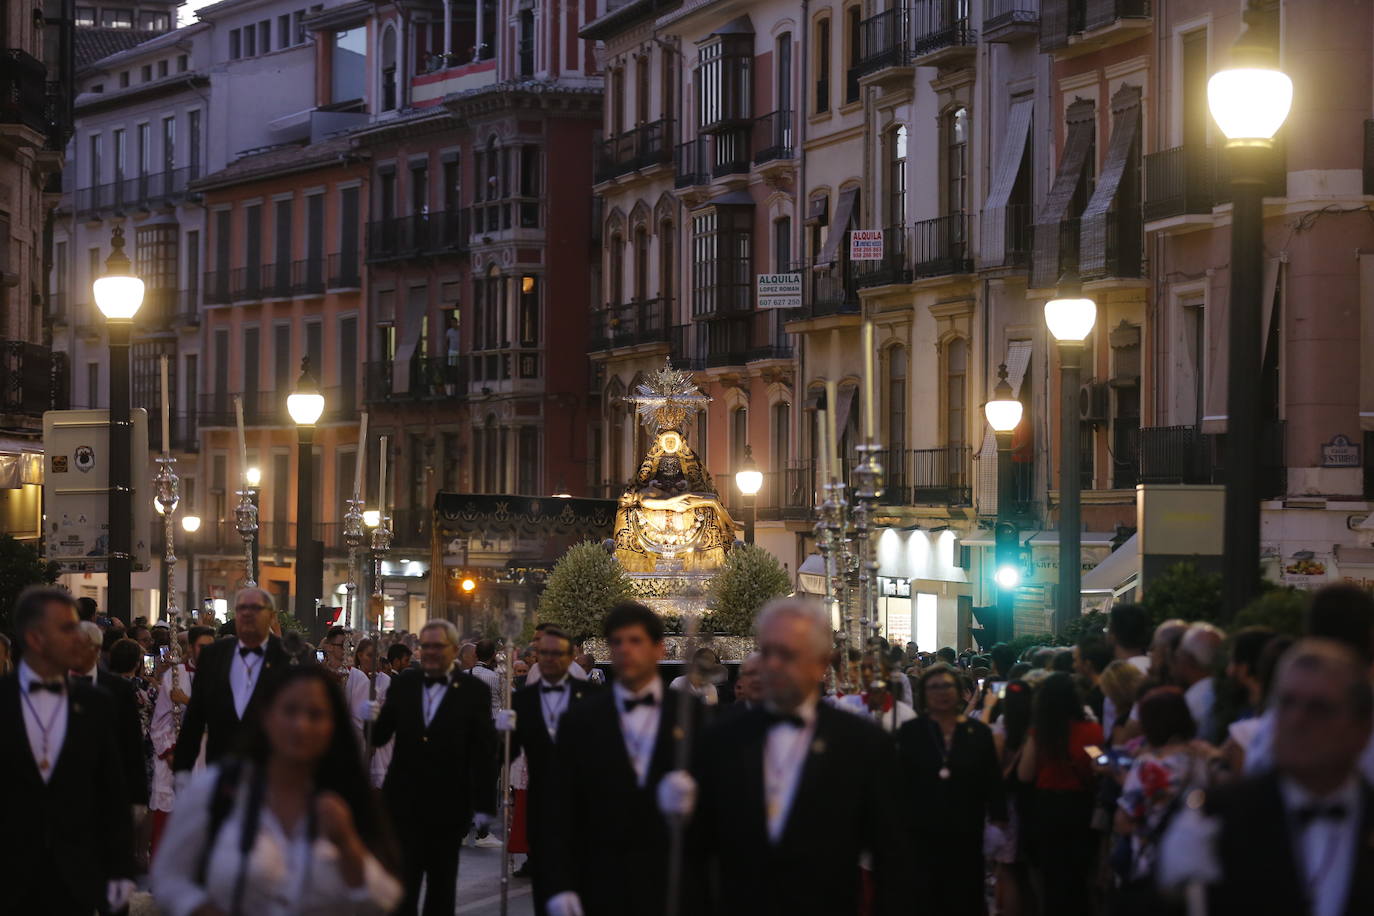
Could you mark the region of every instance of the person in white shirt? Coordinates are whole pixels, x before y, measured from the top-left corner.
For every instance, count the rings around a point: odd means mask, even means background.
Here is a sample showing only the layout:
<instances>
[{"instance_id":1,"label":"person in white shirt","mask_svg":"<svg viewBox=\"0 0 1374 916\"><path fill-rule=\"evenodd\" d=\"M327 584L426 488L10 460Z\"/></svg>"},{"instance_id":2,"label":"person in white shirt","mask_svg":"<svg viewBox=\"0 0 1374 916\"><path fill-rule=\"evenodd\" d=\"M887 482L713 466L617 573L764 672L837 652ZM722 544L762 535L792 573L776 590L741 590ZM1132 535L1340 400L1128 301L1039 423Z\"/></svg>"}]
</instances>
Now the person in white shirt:
<instances>
[{"instance_id":1,"label":"person in white shirt","mask_svg":"<svg viewBox=\"0 0 1374 916\"><path fill-rule=\"evenodd\" d=\"M215 638L213 628L196 625L187 630L187 659L177 663L163 673L153 712L149 731L154 753L153 776L150 804L153 815L151 849L155 853L169 814L173 809L175 795L174 776L171 765L179 733L180 722L192 693L197 660L203 648L213 643ZM203 752L191 772L198 772L205 767Z\"/></svg>"},{"instance_id":2,"label":"person in white shirt","mask_svg":"<svg viewBox=\"0 0 1374 916\"><path fill-rule=\"evenodd\" d=\"M193 777L172 815L150 876L155 900L167 916L187 916L208 912L240 913L258 916L306 916L310 914L385 914L402 900L403 887L382 862L392 859L360 760L352 740L349 709L332 673L312 664L292 668L265 691L260 716L251 721L244 758L228 758ZM341 732L350 733L349 741L335 740Z\"/></svg>"},{"instance_id":3,"label":"person in white shirt","mask_svg":"<svg viewBox=\"0 0 1374 916\"><path fill-rule=\"evenodd\" d=\"M1374 912L1374 795L1357 770L1359 758L1374 729L1374 697L1364 662L1348 648L1332 640L1306 639L1294 646L1280 661L1272 706L1275 716L1272 772L1211 791L1203 804L1185 804L1164 834L1157 862L1160 886L1170 890L1201 884L1209 889L1208 912L1214 916L1249 916L1256 913L1300 913L1323 916Z\"/></svg>"},{"instance_id":4,"label":"person in white shirt","mask_svg":"<svg viewBox=\"0 0 1374 916\"><path fill-rule=\"evenodd\" d=\"M1148 611L1138 603L1117 604L1111 608L1106 636L1115 660L1125 661L1147 676L1152 665L1149 654L1151 650L1152 620ZM1114 723L1127 713L1117 709L1114 701L1108 696L1103 703L1103 722Z\"/></svg>"},{"instance_id":5,"label":"person in white shirt","mask_svg":"<svg viewBox=\"0 0 1374 916\"><path fill-rule=\"evenodd\" d=\"M1225 640L1225 633L1209 623L1193 623L1184 634L1174 654L1172 668L1175 680L1184 690L1184 697L1197 729L1197 736L1204 740L1216 743L1217 737L1213 713L1216 697L1214 672L1216 668L1218 651Z\"/></svg>"},{"instance_id":6,"label":"person in white shirt","mask_svg":"<svg viewBox=\"0 0 1374 916\"><path fill-rule=\"evenodd\" d=\"M726 673L716 653L708 647L701 647L694 653L686 673L675 678L669 685L670 690L685 690L697 696L706 706L716 706L719 702L717 684L725 681Z\"/></svg>"},{"instance_id":7,"label":"person in white shirt","mask_svg":"<svg viewBox=\"0 0 1374 916\"><path fill-rule=\"evenodd\" d=\"M372 747L370 740L370 726L384 704L391 678L379 669L376 641L368 636L360 641L355 650L353 667L349 668L345 688L356 734L368 765L373 786L381 787L392 752L391 742L382 747Z\"/></svg>"},{"instance_id":8,"label":"person in white shirt","mask_svg":"<svg viewBox=\"0 0 1374 916\"><path fill-rule=\"evenodd\" d=\"M886 659L870 651L863 657L860 667L862 689L860 693L847 695L838 699L835 704L838 708L874 719L887 733L895 734L902 724L917 717L913 707L895 696L890 686L893 676L886 663ZM904 675L896 675L905 681Z\"/></svg>"}]
</instances>

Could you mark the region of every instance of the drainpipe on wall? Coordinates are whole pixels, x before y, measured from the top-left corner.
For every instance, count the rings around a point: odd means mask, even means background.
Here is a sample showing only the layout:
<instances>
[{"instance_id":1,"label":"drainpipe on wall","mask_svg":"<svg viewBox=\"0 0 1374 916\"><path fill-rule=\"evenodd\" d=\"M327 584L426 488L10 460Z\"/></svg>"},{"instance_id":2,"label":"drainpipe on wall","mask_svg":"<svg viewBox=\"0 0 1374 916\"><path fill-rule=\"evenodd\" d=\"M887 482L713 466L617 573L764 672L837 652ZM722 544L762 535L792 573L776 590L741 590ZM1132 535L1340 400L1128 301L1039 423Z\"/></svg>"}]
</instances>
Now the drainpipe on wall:
<instances>
[{"instance_id":1,"label":"drainpipe on wall","mask_svg":"<svg viewBox=\"0 0 1374 916\"><path fill-rule=\"evenodd\" d=\"M445 56L445 64L447 67L448 59L452 52L451 44L452 36L452 0L444 0L444 35L443 52Z\"/></svg>"}]
</instances>

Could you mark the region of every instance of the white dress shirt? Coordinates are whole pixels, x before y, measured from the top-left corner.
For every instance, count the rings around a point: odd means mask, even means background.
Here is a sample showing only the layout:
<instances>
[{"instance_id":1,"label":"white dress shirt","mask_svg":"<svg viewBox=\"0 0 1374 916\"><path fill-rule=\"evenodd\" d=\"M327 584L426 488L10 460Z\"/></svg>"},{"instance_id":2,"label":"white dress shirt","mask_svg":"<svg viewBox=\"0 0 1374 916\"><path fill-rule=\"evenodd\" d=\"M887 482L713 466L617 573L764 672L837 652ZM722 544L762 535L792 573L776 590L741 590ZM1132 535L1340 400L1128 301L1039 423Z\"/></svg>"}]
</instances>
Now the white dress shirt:
<instances>
[{"instance_id":1,"label":"white dress shirt","mask_svg":"<svg viewBox=\"0 0 1374 916\"><path fill-rule=\"evenodd\" d=\"M362 884L352 889L344 883L336 847L328 839L308 837L305 817L290 832L280 824L268 806L264 805L244 876L240 912L263 916L309 916L313 914L383 914L391 911L403 897L403 886L369 853L364 860ZM168 822L150 873L153 893L166 916L187 916L208 903L227 913L232 909L241 865L240 843L248 792L241 787L234 806L215 835L203 885L195 880L208 829L210 802L221 770L213 765L193 778Z\"/></svg>"},{"instance_id":2,"label":"white dress shirt","mask_svg":"<svg viewBox=\"0 0 1374 916\"><path fill-rule=\"evenodd\" d=\"M441 683L425 684L423 688L422 701L422 710L424 723L426 727L430 725L450 686L453 672L451 667Z\"/></svg>"},{"instance_id":3,"label":"white dress shirt","mask_svg":"<svg viewBox=\"0 0 1374 916\"><path fill-rule=\"evenodd\" d=\"M645 786L659 727L664 690L662 681L656 675L646 688L632 692L618 682L613 687L620 727L628 758L636 774L638 785ZM641 704L627 711L624 704L627 699L638 699L651 694L656 700L653 704Z\"/></svg>"},{"instance_id":4,"label":"white dress shirt","mask_svg":"<svg viewBox=\"0 0 1374 916\"><path fill-rule=\"evenodd\" d=\"M815 730L817 700L811 697L796 712L804 724L799 728L792 723L780 722L771 726L767 735L763 757L764 771L765 809L769 839L776 844L782 836L796 792L805 761L810 752Z\"/></svg>"},{"instance_id":5,"label":"white dress shirt","mask_svg":"<svg viewBox=\"0 0 1374 916\"><path fill-rule=\"evenodd\" d=\"M43 680L22 660L18 667L18 685L21 695L20 704L33 761L44 783L48 782L54 770L64 742L68 715L68 696L64 680L62 693L55 693L45 690L32 690L30 685L34 682ZM45 758L48 764L46 768L41 765Z\"/></svg>"},{"instance_id":6,"label":"white dress shirt","mask_svg":"<svg viewBox=\"0 0 1374 916\"><path fill-rule=\"evenodd\" d=\"M566 711L571 700L571 677L566 675L555 684L539 685L539 695L542 717L547 731L551 740L556 739L558 726L562 716Z\"/></svg>"},{"instance_id":7,"label":"white dress shirt","mask_svg":"<svg viewBox=\"0 0 1374 916\"><path fill-rule=\"evenodd\" d=\"M530 669L525 678L525 686L541 683L542 679L542 673L538 665L534 664ZM574 679L584 681L588 680L588 673L575 661L570 664L568 675Z\"/></svg>"},{"instance_id":8,"label":"white dress shirt","mask_svg":"<svg viewBox=\"0 0 1374 916\"><path fill-rule=\"evenodd\" d=\"M493 718L502 707L503 694L500 676L495 670L478 662L468 673L472 675L487 686L490 694L490 699Z\"/></svg>"},{"instance_id":9,"label":"white dress shirt","mask_svg":"<svg viewBox=\"0 0 1374 916\"><path fill-rule=\"evenodd\" d=\"M1319 799L1289 779L1280 779L1280 789L1288 816L1297 862L1310 905L1311 916L1340 916L1344 913L1355 864L1363 809L1359 781L1352 776L1343 787L1330 795ZM1344 812L1344 817L1317 817L1303 826L1295 815L1299 810L1308 806L1326 807L1339 806Z\"/></svg>"},{"instance_id":10,"label":"white dress shirt","mask_svg":"<svg viewBox=\"0 0 1374 916\"><path fill-rule=\"evenodd\" d=\"M833 705L846 711L870 718L887 732L894 733L906 722L916 718L916 714L910 705L894 697L892 708L881 713L871 710L863 696L859 694L850 694L838 699Z\"/></svg>"},{"instance_id":11,"label":"white dress shirt","mask_svg":"<svg viewBox=\"0 0 1374 916\"><path fill-rule=\"evenodd\" d=\"M693 684L687 675L680 675L668 684L670 690L684 690L698 697L708 706L716 706L719 702L718 690L715 684L709 683L699 686Z\"/></svg>"},{"instance_id":12,"label":"white dress shirt","mask_svg":"<svg viewBox=\"0 0 1374 916\"><path fill-rule=\"evenodd\" d=\"M236 714L241 720L252 696L260 676L265 659L266 642L261 647L263 654L252 652L244 656L241 651L245 646L240 640L233 650L230 665L229 678Z\"/></svg>"}]
</instances>

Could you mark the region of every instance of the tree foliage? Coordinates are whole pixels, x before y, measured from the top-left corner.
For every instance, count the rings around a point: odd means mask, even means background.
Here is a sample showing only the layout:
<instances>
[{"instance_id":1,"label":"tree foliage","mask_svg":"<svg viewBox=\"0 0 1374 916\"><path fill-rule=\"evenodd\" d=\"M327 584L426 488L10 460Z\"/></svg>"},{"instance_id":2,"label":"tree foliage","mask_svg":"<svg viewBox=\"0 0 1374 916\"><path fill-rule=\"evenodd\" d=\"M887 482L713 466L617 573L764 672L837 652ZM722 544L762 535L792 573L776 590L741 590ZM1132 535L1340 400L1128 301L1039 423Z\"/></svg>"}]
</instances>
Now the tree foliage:
<instances>
[{"instance_id":1,"label":"tree foliage","mask_svg":"<svg viewBox=\"0 0 1374 916\"><path fill-rule=\"evenodd\" d=\"M59 569L57 564L43 560L38 547L5 534L0 536L0 631L10 632L10 614L15 600L25 587L40 584L50 584L56 581Z\"/></svg>"},{"instance_id":2,"label":"tree foliage","mask_svg":"<svg viewBox=\"0 0 1374 916\"><path fill-rule=\"evenodd\" d=\"M1202 572L1192 562L1180 562L1169 567L1158 576L1149 580L1141 603L1150 612L1155 626L1170 618L1188 621L1217 619L1222 603L1222 580L1219 574Z\"/></svg>"},{"instance_id":3,"label":"tree foliage","mask_svg":"<svg viewBox=\"0 0 1374 916\"><path fill-rule=\"evenodd\" d=\"M711 582L709 601L713 612L709 623L715 631L735 635L749 635L753 629L754 619L762 605L772 599L789 594L792 588L790 577L770 552L756 545L736 545L730 552L722 569Z\"/></svg>"},{"instance_id":4,"label":"tree foliage","mask_svg":"<svg viewBox=\"0 0 1374 916\"><path fill-rule=\"evenodd\" d=\"M549 577L539 605L539 620L557 624L575 640L579 641L600 633L603 620L610 607L617 602L632 597L630 580L621 566L598 542L586 541L573 546L558 561Z\"/></svg>"},{"instance_id":5,"label":"tree foliage","mask_svg":"<svg viewBox=\"0 0 1374 916\"><path fill-rule=\"evenodd\" d=\"M1303 634L1304 616L1310 597L1305 591L1289 587L1275 587L1265 591L1250 604L1237 613L1231 625L1232 631L1249 626L1267 626L1281 634L1298 637Z\"/></svg>"}]
</instances>

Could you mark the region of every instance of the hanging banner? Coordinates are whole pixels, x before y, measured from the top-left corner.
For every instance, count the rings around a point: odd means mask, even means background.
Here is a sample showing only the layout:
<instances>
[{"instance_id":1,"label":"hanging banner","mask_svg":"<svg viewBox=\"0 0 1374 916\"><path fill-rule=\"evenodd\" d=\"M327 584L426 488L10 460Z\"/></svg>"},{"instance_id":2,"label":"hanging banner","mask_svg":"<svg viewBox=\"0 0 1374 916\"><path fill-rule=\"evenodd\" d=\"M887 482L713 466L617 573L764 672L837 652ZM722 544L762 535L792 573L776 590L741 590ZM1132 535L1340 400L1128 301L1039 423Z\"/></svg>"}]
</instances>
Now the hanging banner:
<instances>
[{"instance_id":1,"label":"hanging banner","mask_svg":"<svg viewBox=\"0 0 1374 916\"><path fill-rule=\"evenodd\" d=\"M883 230L864 230L856 229L850 231L850 261L862 261L883 260L884 246Z\"/></svg>"}]
</instances>

